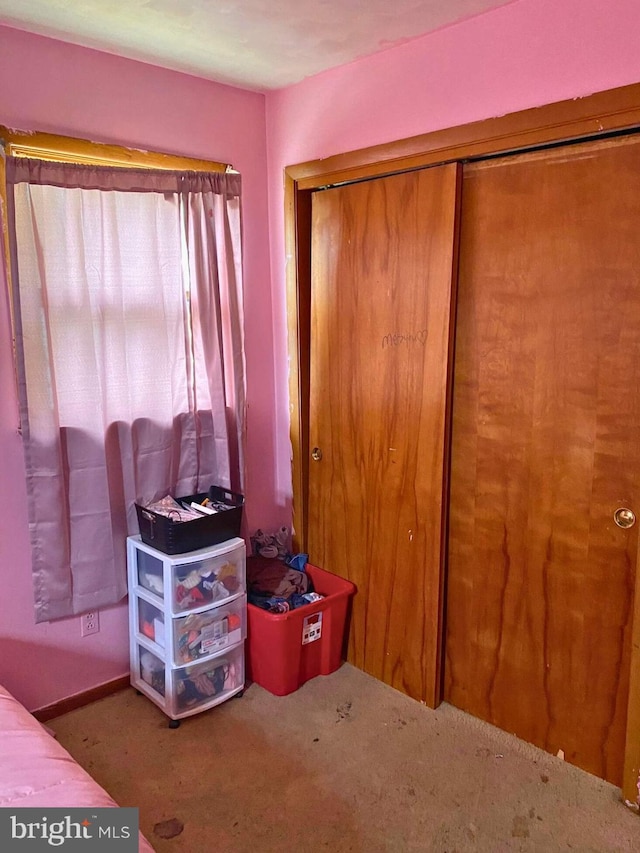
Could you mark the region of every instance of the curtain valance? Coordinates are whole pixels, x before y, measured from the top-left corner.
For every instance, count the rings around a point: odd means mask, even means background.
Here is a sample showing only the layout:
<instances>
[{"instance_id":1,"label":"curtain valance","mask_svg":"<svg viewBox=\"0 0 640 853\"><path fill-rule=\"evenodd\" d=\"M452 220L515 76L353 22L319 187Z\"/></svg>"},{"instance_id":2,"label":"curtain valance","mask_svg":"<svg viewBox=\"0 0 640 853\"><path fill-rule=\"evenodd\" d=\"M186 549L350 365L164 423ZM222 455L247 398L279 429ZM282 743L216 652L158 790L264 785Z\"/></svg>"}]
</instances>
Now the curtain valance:
<instances>
[{"instance_id":1,"label":"curtain valance","mask_svg":"<svg viewBox=\"0 0 640 853\"><path fill-rule=\"evenodd\" d=\"M241 193L241 175L236 173L179 171L76 164L8 156L6 160L7 184L27 183L76 189L134 192L179 193L192 192L211 192L229 199L239 197Z\"/></svg>"}]
</instances>

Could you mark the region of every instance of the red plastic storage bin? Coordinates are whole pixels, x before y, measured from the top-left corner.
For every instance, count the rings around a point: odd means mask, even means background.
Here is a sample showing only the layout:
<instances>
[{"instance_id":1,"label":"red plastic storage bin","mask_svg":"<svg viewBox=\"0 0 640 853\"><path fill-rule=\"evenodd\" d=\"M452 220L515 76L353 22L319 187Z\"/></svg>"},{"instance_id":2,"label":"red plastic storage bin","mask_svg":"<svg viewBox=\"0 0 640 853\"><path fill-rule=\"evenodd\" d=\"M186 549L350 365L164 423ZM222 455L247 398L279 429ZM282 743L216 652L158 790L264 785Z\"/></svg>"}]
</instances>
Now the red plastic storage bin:
<instances>
[{"instance_id":1,"label":"red plastic storage bin","mask_svg":"<svg viewBox=\"0 0 640 853\"><path fill-rule=\"evenodd\" d=\"M275 614L248 603L247 608L247 677L273 694L280 696L293 692L307 681L320 674L327 675L338 669L341 663L346 620L350 596L355 592L354 584L315 566L307 564L306 570L312 580L315 591L326 597L320 600L282 614Z\"/></svg>"}]
</instances>

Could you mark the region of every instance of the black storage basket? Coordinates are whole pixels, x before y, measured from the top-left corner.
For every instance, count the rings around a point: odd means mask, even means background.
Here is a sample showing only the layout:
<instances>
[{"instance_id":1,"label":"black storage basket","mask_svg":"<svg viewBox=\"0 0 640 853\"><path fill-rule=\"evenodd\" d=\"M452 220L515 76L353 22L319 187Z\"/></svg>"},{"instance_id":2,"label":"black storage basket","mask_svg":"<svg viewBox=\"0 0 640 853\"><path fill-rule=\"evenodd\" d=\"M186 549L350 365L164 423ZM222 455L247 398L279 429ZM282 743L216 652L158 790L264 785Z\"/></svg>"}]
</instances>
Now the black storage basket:
<instances>
[{"instance_id":1,"label":"black storage basket","mask_svg":"<svg viewBox=\"0 0 640 853\"><path fill-rule=\"evenodd\" d=\"M193 501L201 504L207 496L213 502L226 504L229 508L220 510L212 515L205 515L200 518L184 522L175 521L136 503L136 507L141 538L144 543L167 554L178 554L209 547L239 536L244 502L243 496L217 486L211 486L208 493L201 493L176 499L188 504Z\"/></svg>"}]
</instances>

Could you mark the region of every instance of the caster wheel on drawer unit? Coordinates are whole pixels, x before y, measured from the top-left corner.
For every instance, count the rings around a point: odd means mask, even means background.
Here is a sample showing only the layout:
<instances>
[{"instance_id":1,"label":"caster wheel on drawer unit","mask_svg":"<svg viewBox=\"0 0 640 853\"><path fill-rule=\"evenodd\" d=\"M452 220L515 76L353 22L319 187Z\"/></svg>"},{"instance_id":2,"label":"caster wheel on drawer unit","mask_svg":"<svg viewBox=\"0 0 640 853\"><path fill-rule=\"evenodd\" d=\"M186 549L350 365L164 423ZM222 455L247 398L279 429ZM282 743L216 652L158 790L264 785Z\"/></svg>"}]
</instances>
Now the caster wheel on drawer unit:
<instances>
[{"instance_id":1,"label":"caster wheel on drawer unit","mask_svg":"<svg viewBox=\"0 0 640 853\"><path fill-rule=\"evenodd\" d=\"M180 720L170 720L167 726L171 729L175 729L179 727L180 725Z\"/></svg>"},{"instance_id":2,"label":"caster wheel on drawer unit","mask_svg":"<svg viewBox=\"0 0 640 853\"><path fill-rule=\"evenodd\" d=\"M240 691L236 694L235 694L234 698L238 699L243 697L244 693L244 690L243 690L241 691Z\"/></svg>"}]
</instances>

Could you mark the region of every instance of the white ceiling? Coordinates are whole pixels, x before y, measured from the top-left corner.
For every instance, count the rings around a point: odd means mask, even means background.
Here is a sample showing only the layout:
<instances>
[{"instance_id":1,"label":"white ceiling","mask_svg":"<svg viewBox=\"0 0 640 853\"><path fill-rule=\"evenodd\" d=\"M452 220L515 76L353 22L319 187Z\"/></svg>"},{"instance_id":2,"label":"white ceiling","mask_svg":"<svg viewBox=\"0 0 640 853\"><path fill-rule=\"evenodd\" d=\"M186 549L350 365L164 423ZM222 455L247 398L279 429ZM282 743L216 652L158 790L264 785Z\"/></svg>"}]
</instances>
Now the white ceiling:
<instances>
[{"instance_id":1,"label":"white ceiling","mask_svg":"<svg viewBox=\"0 0 640 853\"><path fill-rule=\"evenodd\" d=\"M515 0L0 0L0 22L14 27L245 88L263 90L284 87L329 68L335 67Z\"/></svg>"}]
</instances>

